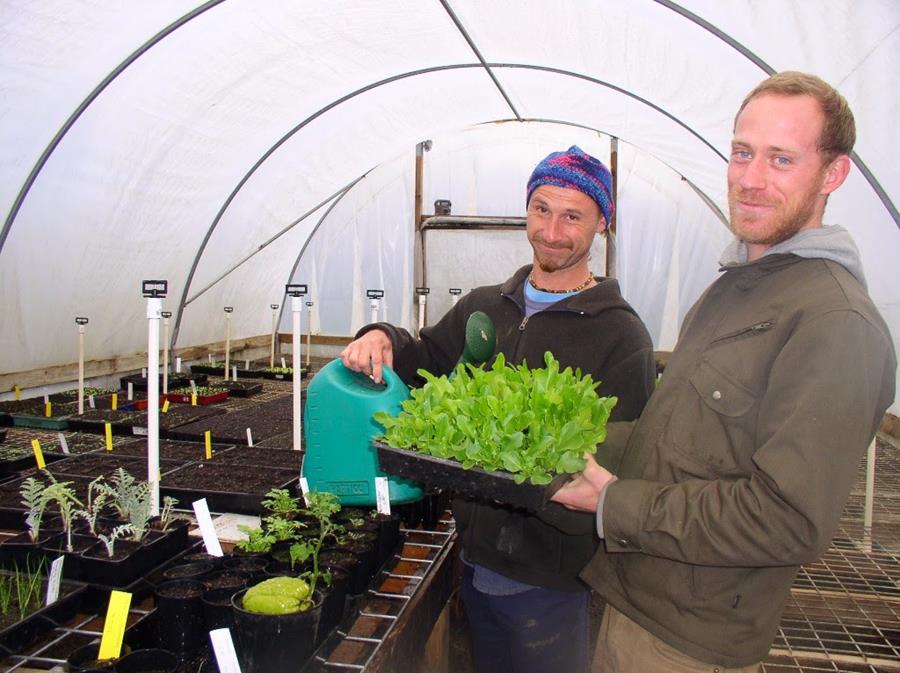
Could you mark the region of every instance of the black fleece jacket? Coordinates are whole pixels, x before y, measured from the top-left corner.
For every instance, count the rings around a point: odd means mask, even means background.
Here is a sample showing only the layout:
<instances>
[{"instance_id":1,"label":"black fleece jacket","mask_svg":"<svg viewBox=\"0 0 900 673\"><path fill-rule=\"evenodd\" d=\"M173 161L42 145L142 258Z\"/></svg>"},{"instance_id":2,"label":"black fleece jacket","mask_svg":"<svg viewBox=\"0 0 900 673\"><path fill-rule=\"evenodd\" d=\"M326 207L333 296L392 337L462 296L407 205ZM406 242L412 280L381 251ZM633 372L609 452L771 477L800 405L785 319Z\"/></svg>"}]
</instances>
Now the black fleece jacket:
<instances>
[{"instance_id":1,"label":"black fleece jacket","mask_svg":"<svg viewBox=\"0 0 900 673\"><path fill-rule=\"evenodd\" d=\"M423 384L416 372L420 367L438 375L451 372L463 351L466 319L474 310L484 311L493 321L497 334L497 349L512 365L526 361L531 367L542 367L544 353L549 350L563 367L572 366L602 382L597 391L600 396L613 395L619 398L610 421L627 421L639 416L655 385L655 364L650 336L637 314L622 297L616 279L598 278L598 284L525 319L524 284L532 266L521 267L505 284L477 288L466 294L436 325L424 328L417 340L405 330L386 323L375 323L362 328L357 337L372 329L381 329L391 337L395 372L410 385ZM572 512L553 502L536 514L491 503L457 498L452 506L466 559L522 582L555 589L573 591L586 589L577 575L593 555L598 543L593 514Z\"/></svg>"}]
</instances>

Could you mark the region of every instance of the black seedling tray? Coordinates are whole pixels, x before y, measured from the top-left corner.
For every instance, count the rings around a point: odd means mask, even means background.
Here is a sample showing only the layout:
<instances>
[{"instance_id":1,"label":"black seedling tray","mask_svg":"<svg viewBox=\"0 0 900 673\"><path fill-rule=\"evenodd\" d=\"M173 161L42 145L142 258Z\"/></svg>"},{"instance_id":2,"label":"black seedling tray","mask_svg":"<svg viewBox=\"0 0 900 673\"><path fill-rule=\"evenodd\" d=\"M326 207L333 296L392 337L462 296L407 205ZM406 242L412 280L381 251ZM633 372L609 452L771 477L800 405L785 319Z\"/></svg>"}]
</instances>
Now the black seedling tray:
<instances>
[{"instance_id":1,"label":"black seedling tray","mask_svg":"<svg viewBox=\"0 0 900 673\"><path fill-rule=\"evenodd\" d=\"M374 441L380 468L383 472L415 481L425 485L451 490L454 494L536 511L542 509L547 503L550 496L568 480L568 475L559 475L547 486L539 486L527 483L516 484L511 473L503 471L488 472L478 467L466 469L458 462L435 457L410 450L395 448L378 441Z\"/></svg>"}]
</instances>

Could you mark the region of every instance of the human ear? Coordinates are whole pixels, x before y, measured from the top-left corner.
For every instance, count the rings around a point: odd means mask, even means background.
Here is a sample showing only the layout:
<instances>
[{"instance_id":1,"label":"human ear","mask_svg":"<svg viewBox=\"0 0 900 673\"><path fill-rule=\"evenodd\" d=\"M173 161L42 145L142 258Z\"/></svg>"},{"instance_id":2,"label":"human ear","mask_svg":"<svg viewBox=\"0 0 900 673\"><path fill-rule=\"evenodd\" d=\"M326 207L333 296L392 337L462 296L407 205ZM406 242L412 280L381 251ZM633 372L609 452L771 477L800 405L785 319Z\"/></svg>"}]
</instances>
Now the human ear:
<instances>
[{"instance_id":1,"label":"human ear","mask_svg":"<svg viewBox=\"0 0 900 673\"><path fill-rule=\"evenodd\" d=\"M848 155L839 155L825 168L822 186L819 194L826 195L831 193L841 186L849 174L851 163Z\"/></svg>"}]
</instances>

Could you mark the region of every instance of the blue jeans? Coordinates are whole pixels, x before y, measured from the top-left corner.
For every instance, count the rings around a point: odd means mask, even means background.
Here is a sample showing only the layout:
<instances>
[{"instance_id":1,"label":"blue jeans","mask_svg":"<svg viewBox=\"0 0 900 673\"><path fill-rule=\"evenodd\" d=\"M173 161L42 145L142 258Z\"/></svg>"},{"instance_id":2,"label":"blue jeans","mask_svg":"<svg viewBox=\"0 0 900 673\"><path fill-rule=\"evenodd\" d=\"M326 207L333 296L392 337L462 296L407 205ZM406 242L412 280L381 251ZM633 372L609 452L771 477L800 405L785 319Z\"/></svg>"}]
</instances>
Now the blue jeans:
<instances>
[{"instance_id":1,"label":"blue jeans","mask_svg":"<svg viewBox=\"0 0 900 673\"><path fill-rule=\"evenodd\" d=\"M499 596L483 593L472 586L473 568L464 566L461 584L461 592L471 630L475 673L586 673L589 669L589 616L590 592L566 592L543 588L538 588L515 594Z\"/></svg>"}]
</instances>

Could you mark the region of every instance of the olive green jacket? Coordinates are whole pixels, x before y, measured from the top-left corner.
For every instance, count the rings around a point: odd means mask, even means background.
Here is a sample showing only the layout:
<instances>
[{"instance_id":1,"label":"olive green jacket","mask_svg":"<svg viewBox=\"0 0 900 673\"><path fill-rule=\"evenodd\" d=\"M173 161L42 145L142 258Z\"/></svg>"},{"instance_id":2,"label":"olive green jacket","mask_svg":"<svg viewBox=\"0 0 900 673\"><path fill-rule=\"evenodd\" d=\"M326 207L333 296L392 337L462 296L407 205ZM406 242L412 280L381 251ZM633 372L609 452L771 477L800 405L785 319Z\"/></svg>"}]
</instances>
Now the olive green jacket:
<instances>
[{"instance_id":1,"label":"olive green jacket","mask_svg":"<svg viewBox=\"0 0 900 673\"><path fill-rule=\"evenodd\" d=\"M621 612L669 644L702 661L732 667L745 666L766 658L798 565L816 560L830 544L861 459L894 396L896 361L889 331L861 284L843 265L824 259L806 259L790 254L777 254L727 268L687 315L677 346L653 396L630 434L611 427L606 456L622 435L629 437L619 458L606 461L620 479L608 486L601 512L604 543L581 576Z\"/></svg>"}]
</instances>

